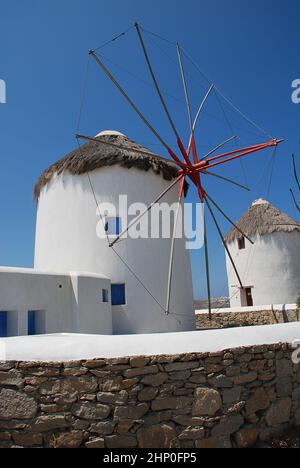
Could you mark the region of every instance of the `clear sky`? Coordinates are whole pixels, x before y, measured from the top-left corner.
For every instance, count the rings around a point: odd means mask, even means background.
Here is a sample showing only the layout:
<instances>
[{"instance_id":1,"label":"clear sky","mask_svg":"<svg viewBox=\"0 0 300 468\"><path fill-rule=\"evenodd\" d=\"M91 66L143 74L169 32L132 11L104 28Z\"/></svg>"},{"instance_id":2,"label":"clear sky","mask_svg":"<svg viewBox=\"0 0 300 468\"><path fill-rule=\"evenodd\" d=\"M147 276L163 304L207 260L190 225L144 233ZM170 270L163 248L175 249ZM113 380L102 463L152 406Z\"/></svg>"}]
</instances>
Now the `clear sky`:
<instances>
[{"instance_id":1,"label":"clear sky","mask_svg":"<svg viewBox=\"0 0 300 468\"><path fill-rule=\"evenodd\" d=\"M94 49L139 21L143 27L175 42L179 41L203 72L245 113L273 136L288 139L277 151L272 179L270 150L239 163L234 162L218 172L250 185L252 191L248 193L216 180L207 180L207 188L232 218L238 219L256 198L267 196L273 204L293 216L297 216L289 195L289 189L292 182L291 153L297 153L300 167L299 124L300 106L291 102L291 82L300 77L299 56L299 23L300 5L298 0L138 0L4 0L0 0L0 78L7 83L7 104L0 106L0 202L1 218L0 241L0 265L32 267L35 224L35 204L32 197L33 186L41 171L75 147L74 135L78 127L78 118L89 47ZM116 129L163 155L163 150L103 75L95 63L91 63L79 131L92 136L104 129ZM126 36L99 51L113 71L167 140L173 145L174 140L153 90L135 33L132 29ZM235 132L240 138L238 145L260 143L268 138L232 111L223 99L217 100L213 94L198 125L197 140L202 154ZM176 52L173 45L146 33L145 39L163 90L167 92L167 100L180 132L187 138L187 120L178 69L170 59L176 60ZM213 226L208 224L211 259L211 271L214 295L227 295L224 253ZM194 110L209 85L187 59L186 66ZM202 252L192 255L195 291L197 297L205 296ZM220 218L222 229L226 232L230 226Z\"/></svg>"}]
</instances>

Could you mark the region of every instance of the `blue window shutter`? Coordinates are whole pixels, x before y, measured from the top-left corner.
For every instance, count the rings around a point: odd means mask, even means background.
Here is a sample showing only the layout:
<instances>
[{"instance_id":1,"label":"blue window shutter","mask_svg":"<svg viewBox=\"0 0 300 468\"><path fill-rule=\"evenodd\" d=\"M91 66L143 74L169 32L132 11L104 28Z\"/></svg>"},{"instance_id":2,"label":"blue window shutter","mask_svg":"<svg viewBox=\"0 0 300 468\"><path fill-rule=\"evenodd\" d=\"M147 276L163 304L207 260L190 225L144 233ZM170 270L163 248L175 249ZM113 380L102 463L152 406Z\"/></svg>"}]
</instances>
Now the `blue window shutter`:
<instances>
[{"instance_id":1,"label":"blue window shutter","mask_svg":"<svg viewBox=\"0 0 300 468\"><path fill-rule=\"evenodd\" d=\"M111 287L111 297L112 305L114 306L121 305L125 305L126 303L125 284L112 284Z\"/></svg>"},{"instance_id":2,"label":"blue window shutter","mask_svg":"<svg viewBox=\"0 0 300 468\"><path fill-rule=\"evenodd\" d=\"M118 217L116 219L116 235L117 235L121 234L121 230L122 228L121 223L121 219L122 218Z\"/></svg>"},{"instance_id":3,"label":"blue window shutter","mask_svg":"<svg viewBox=\"0 0 300 468\"><path fill-rule=\"evenodd\" d=\"M36 335L36 315L34 311L29 311L28 314L28 335Z\"/></svg>"},{"instance_id":4,"label":"blue window shutter","mask_svg":"<svg viewBox=\"0 0 300 468\"><path fill-rule=\"evenodd\" d=\"M122 221L120 217L115 217L117 218L106 218L105 227L105 231L107 234L108 235L115 236L113 235L118 235L121 233L122 225Z\"/></svg>"},{"instance_id":5,"label":"blue window shutter","mask_svg":"<svg viewBox=\"0 0 300 468\"><path fill-rule=\"evenodd\" d=\"M7 337L7 312L0 312L0 337Z\"/></svg>"}]
</instances>

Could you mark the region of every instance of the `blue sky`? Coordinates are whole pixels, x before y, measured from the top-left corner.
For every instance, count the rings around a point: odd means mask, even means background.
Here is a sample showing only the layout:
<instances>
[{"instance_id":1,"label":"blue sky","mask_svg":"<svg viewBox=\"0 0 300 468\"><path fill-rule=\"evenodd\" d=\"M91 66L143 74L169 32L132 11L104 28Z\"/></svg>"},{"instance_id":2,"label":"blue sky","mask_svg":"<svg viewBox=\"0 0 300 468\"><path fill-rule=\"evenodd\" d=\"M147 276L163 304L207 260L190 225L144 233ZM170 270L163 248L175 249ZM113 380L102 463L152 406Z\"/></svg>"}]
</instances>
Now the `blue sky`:
<instances>
[{"instance_id":1,"label":"blue sky","mask_svg":"<svg viewBox=\"0 0 300 468\"><path fill-rule=\"evenodd\" d=\"M300 5L298 0L208 0L150 0L117 0L106 2L99 0L9 0L0 0L0 77L7 83L7 104L0 106L0 207L1 213L0 248L0 265L32 266L35 224L35 204L32 197L33 186L42 170L74 148L88 49L97 47L132 25L137 20L145 28L182 45L214 83L241 109L271 135L288 140L278 149L270 190L269 150L242 162L234 162L218 172L250 185L253 190L247 193L216 180L207 180L207 189L221 204L233 219L239 218L255 198L267 196L274 205L296 217L296 212L291 202L288 190L292 181L291 152L298 154L300 164L299 128L300 106L291 102L291 82L300 77L299 56L299 21ZM85 102L78 129L83 133L93 135L104 129L117 129L161 154L165 154L154 138L123 101L95 64L91 62ZM113 71L167 140L173 143L173 137L153 90L133 29L123 38L100 51ZM221 98L221 104L212 96L199 123L197 137L200 152L204 152L235 132L240 138L239 144L253 144L269 139L240 117ZM145 37L162 89L167 91L168 104L183 138L187 138L187 120L178 70L168 57L177 60L174 46L146 33ZM227 295L224 253L213 227L209 224L213 295ZM187 59L185 62L194 110L209 85ZM192 261L196 297L205 296L202 254L193 253ZM220 218L222 229L226 232L230 226Z\"/></svg>"}]
</instances>

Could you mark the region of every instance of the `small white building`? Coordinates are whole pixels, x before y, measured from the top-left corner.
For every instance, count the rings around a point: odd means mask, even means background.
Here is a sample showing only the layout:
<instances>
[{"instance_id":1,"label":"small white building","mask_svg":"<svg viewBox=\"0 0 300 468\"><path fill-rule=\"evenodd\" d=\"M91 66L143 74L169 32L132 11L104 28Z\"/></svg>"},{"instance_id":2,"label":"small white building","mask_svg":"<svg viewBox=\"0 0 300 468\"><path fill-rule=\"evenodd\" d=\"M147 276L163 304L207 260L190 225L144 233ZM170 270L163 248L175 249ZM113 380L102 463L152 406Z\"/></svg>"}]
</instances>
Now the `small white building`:
<instances>
[{"instance_id":1,"label":"small white building","mask_svg":"<svg viewBox=\"0 0 300 468\"><path fill-rule=\"evenodd\" d=\"M37 201L37 216L34 269L0 268L0 334L8 336L32 334L65 332L105 334L125 334L188 331L195 328L191 271L188 251L185 247L185 239L176 239L174 260L170 314L166 314L163 310L166 300L171 240L166 238L125 239L110 248L106 238L98 238L97 227L103 220L97 211L100 203L110 203L119 207L119 194L127 195L128 206L138 202L148 205L177 178L177 170L172 162L156 156L142 154L146 149L117 132L101 132L96 138L104 142L124 147L122 151L115 147L91 141L54 164L41 175L35 187L35 197ZM126 224L121 213L117 213L114 219L105 219L105 228L109 235L118 235ZM172 204L178 202L178 187L174 186L166 195L162 201Z\"/></svg>"},{"instance_id":2,"label":"small white building","mask_svg":"<svg viewBox=\"0 0 300 468\"><path fill-rule=\"evenodd\" d=\"M238 280L228 256L226 260L230 301L231 307L246 307L277 304L294 304L300 292L300 223L280 211L265 200L261 199L255 201L247 212L236 224L254 243L253 246L236 228L232 228L226 237L226 242L241 278L244 288L240 287Z\"/></svg>"}]
</instances>

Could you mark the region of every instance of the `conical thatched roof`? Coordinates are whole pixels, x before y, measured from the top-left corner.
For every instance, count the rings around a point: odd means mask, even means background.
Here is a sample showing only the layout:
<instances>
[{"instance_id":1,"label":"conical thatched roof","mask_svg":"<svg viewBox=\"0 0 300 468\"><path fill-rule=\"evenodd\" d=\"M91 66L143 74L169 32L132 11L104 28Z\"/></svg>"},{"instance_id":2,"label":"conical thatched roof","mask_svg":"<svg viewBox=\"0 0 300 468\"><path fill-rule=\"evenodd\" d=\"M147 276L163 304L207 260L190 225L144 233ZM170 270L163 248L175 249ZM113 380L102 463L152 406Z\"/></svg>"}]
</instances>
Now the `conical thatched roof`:
<instances>
[{"instance_id":1,"label":"conical thatched roof","mask_svg":"<svg viewBox=\"0 0 300 468\"><path fill-rule=\"evenodd\" d=\"M81 149L78 148L62 159L52 165L42 173L37 182L34 189L34 196L37 200L42 189L52 178L56 174L60 174L65 171L75 175L83 174L105 166L119 165L129 169L134 167L144 171L152 170L155 173L170 181L178 175L178 171L175 165L169 160L158 156L142 146L136 143L120 133L107 131L101 133L94 138L110 144L100 144L94 141L90 141L82 146ZM114 144L125 148L121 150L113 146Z\"/></svg>"},{"instance_id":2,"label":"conical thatched roof","mask_svg":"<svg viewBox=\"0 0 300 468\"><path fill-rule=\"evenodd\" d=\"M291 232L296 231L300 232L300 223L296 221L292 218L279 210L265 200L260 199L254 202L253 204L243 217L235 224L247 235L251 238L257 234L261 235L271 234L275 232ZM236 228L232 228L225 238L226 242L229 243L236 239L243 237Z\"/></svg>"}]
</instances>

